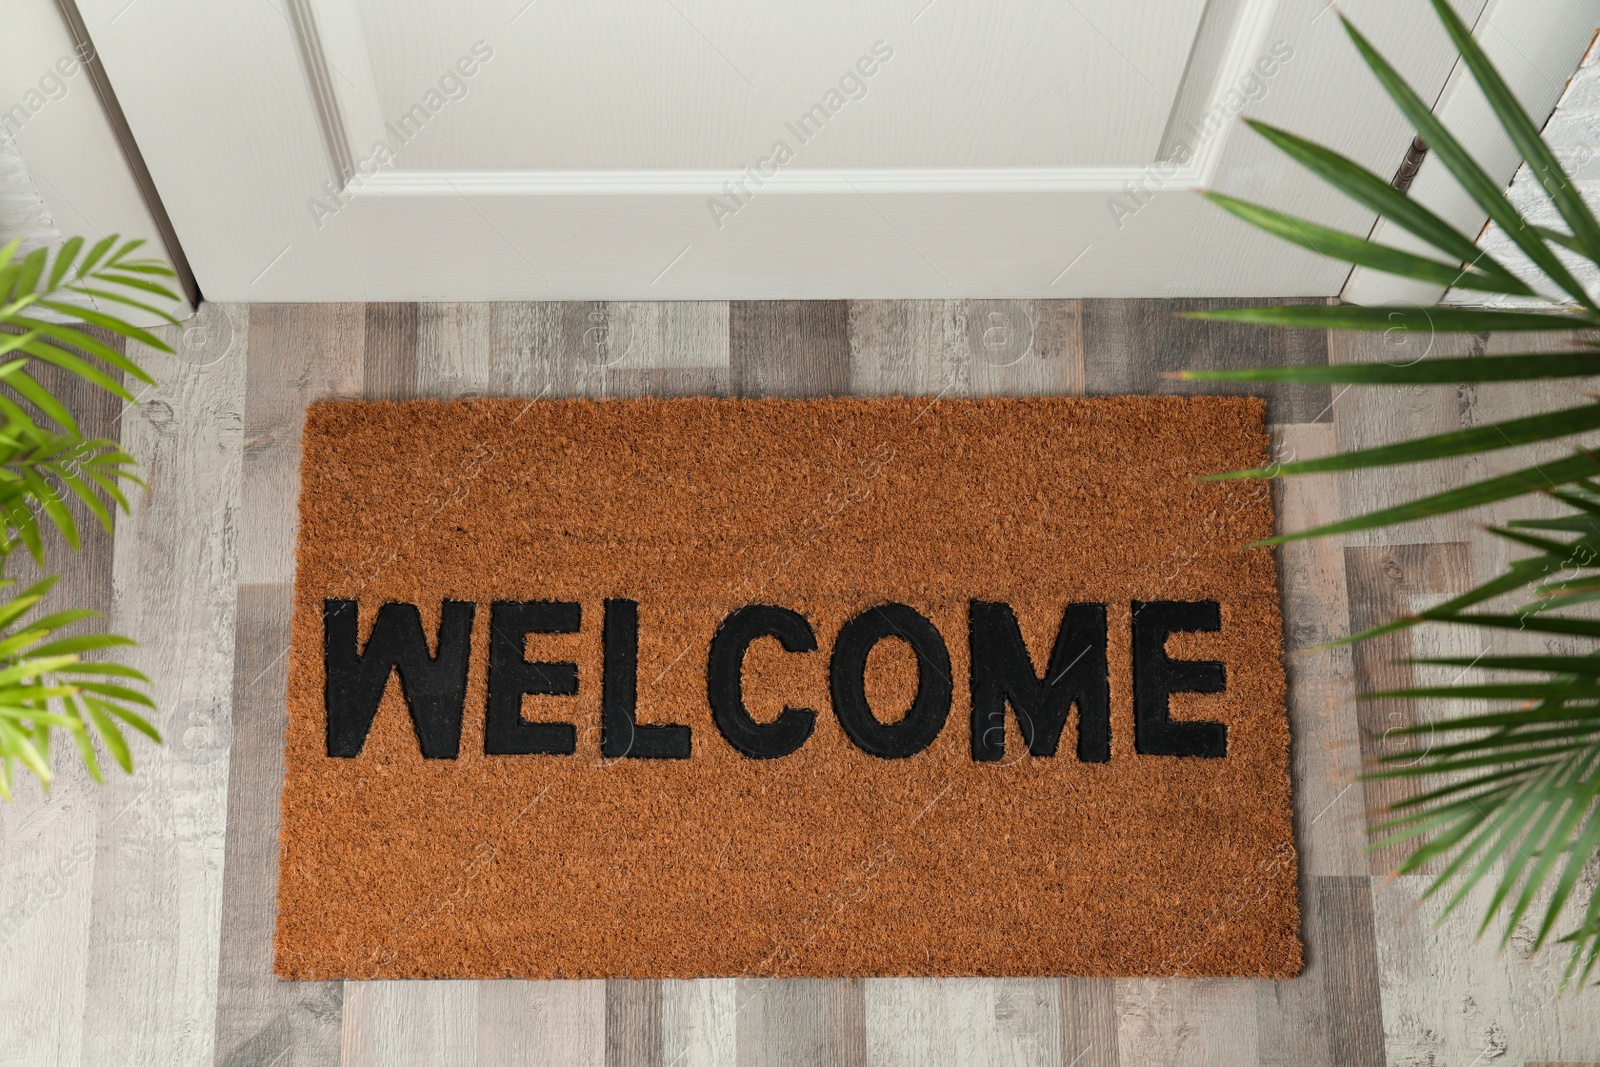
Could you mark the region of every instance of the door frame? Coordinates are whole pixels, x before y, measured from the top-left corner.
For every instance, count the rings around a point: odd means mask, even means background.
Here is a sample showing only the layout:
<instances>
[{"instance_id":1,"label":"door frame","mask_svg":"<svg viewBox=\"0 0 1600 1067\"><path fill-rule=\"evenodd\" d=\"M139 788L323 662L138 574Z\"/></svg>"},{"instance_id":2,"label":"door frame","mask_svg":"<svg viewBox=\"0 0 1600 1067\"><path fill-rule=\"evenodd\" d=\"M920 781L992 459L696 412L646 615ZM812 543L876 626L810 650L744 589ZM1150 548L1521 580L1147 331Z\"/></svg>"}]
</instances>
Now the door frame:
<instances>
[{"instance_id":1,"label":"door frame","mask_svg":"<svg viewBox=\"0 0 1600 1067\"><path fill-rule=\"evenodd\" d=\"M1593 0L1491 0L1474 26L1474 35L1541 129L1553 112L1574 72L1600 32L1600 3ZM1464 65L1459 59L1434 107L1434 113L1502 187L1509 186L1523 159L1500 125ZM1488 222L1487 214L1472 201L1431 152L1419 166L1407 195L1435 212L1460 231L1476 238ZM1447 289L1366 268L1355 268L1339 296L1349 302L1366 305L1435 304L1443 298ZM1416 252L1433 253L1431 246L1382 218L1372 227L1371 240Z\"/></svg>"}]
</instances>

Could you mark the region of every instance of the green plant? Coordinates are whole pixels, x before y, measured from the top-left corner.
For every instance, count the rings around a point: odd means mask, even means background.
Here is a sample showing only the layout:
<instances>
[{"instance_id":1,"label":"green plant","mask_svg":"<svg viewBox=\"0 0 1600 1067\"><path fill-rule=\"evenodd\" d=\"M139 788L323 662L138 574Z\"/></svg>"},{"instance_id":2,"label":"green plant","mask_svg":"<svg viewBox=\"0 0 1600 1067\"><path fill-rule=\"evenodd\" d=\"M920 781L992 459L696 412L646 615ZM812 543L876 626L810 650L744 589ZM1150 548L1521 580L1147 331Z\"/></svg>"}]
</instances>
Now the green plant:
<instances>
[{"instance_id":1,"label":"green plant","mask_svg":"<svg viewBox=\"0 0 1600 1067\"><path fill-rule=\"evenodd\" d=\"M1430 896L1451 888L1446 915L1494 871L1499 877L1478 933L1504 917L1503 947L1519 921L1542 904L1535 948L1551 938L1569 901L1582 910L1574 928L1560 936L1573 947L1566 980L1588 981L1600 960L1600 888L1583 905L1573 896L1600 843L1600 621L1566 612L1600 600L1600 450L1576 443L1570 455L1328 525L1272 538L1266 544L1386 526L1543 492L1570 511L1561 517L1514 520L1488 532L1532 551L1489 582L1432 609L1348 637L1349 643L1424 622L1559 635L1590 649L1578 655L1488 655L1475 659L1424 659L1417 662L1496 671L1515 680L1414 688L1362 696L1510 701L1502 710L1435 721L1403 732L1430 738L1427 744L1388 757L1369 777L1426 779L1421 792L1394 805L1374 847L1409 841L1414 848L1399 869L1407 873L1436 860L1445 864L1427 888ZM1405 309L1335 305L1264 307L1198 313L1199 317L1282 326L1364 330L1479 333L1600 328L1600 308L1557 253L1566 252L1600 264L1600 225L1497 71L1446 0L1430 0L1466 65L1570 233L1532 226L1417 94L1346 18L1349 36L1385 89L1450 174L1573 307L1569 310L1501 310L1447 306ZM1439 285L1524 296L1540 295L1466 236L1371 172L1331 150L1262 122L1248 125L1309 171L1437 250L1437 258L1404 251L1214 192L1204 194L1221 208L1285 240L1344 261ZM1184 372L1188 379L1317 382L1378 386L1527 381L1600 375L1600 344L1581 340L1572 352L1425 359L1402 366L1386 363ZM1468 455L1600 430L1600 403L1585 404L1465 430L1221 477L1266 477L1372 468ZM1485 610L1493 601L1517 593L1526 599L1509 609Z\"/></svg>"},{"instance_id":2,"label":"green plant","mask_svg":"<svg viewBox=\"0 0 1600 1067\"><path fill-rule=\"evenodd\" d=\"M18 581L4 573L16 548L25 546L40 568L45 567L45 524L56 529L71 549L80 547L79 531L68 501L78 500L109 532L114 508L129 509L120 482L142 483L131 473L136 461L113 440L83 436L70 410L29 371L35 363L53 366L133 403L119 375L154 384L135 362L81 327L58 320L80 322L163 351L172 351L160 338L114 314L73 303L73 297L139 309L175 324L168 312L147 302L152 298L175 302L179 298L161 282L174 276L162 262L133 257L143 242L111 235L86 250L80 237L65 242L52 260L44 248L18 257L19 240L0 248L0 589L12 589ZM83 657L134 643L125 637L96 633L60 633L97 613L73 609L28 619L57 580L52 576L33 583L0 606L0 796L11 799L13 774L19 763L49 787L52 730L69 735L91 775L102 780L96 741L126 773L132 770L132 756L122 728L129 727L159 743L159 733L136 708L155 709L152 699L134 686L149 683L139 671L116 662Z\"/></svg>"}]
</instances>

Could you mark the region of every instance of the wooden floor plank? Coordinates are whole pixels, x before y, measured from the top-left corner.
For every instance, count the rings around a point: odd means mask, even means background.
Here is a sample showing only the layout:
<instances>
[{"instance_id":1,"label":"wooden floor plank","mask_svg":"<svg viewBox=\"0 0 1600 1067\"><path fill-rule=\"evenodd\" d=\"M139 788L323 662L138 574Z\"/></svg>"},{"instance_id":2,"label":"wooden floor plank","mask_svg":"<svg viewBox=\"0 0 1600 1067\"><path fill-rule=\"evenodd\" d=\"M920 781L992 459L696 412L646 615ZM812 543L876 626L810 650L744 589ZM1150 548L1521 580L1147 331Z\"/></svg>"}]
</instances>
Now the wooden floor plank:
<instances>
[{"instance_id":1,"label":"wooden floor plank","mask_svg":"<svg viewBox=\"0 0 1600 1067\"><path fill-rule=\"evenodd\" d=\"M480 1039L476 981L409 981L348 981L344 983L341 1063L347 1067L476 1067Z\"/></svg>"},{"instance_id":2,"label":"wooden floor plank","mask_svg":"<svg viewBox=\"0 0 1600 1067\"><path fill-rule=\"evenodd\" d=\"M664 1059L661 981L612 979L605 982L605 1067L663 1067Z\"/></svg>"},{"instance_id":3,"label":"wooden floor plank","mask_svg":"<svg viewBox=\"0 0 1600 1067\"><path fill-rule=\"evenodd\" d=\"M1404 439L1459 430L1471 423L1474 393L1454 386L1379 388L1339 386L1332 399L1340 451L1354 451ZM1463 482L1464 461L1448 461L1345 472L1339 476L1345 514L1352 516L1400 504ZM1455 340L1444 335L1422 340L1399 330L1376 334L1337 330L1329 333L1329 360L1334 363L1369 362L1407 363L1424 356L1439 356L1454 351ZM1344 537L1349 545L1463 542L1475 525L1469 514L1435 517L1398 526L1351 533ZM1470 339L1470 351L1482 351L1479 339Z\"/></svg>"},{"instance_id":4,"label":"wooden floor plank","mask_svg":"<svg viewBox=\"0 0 1600 1067\"><path fill-rule=\"evenodd\" d=\"M559 302L509 302L490 305L490 390L496 395L537 397L603 396L606 363L617 359L607 306L603 303Z\"/></svg>"},{"instance_id":5,"label":"wooden floor plank","mask_svg":"<svg viewBox=\"0 0 1600 1067\"><path fill-rule=\"evenodd\" d=\"M1061 1030L1059 1058L1064 1067L1119 1067L1119 1046L1116 983L1113 979L1060 979L1059 995Z\"/></svg>"},{"instance_id":6,"label":"wooden floor plank","mask_svg":"<svg viewBox=\"0 0 1600 1067\"><path fill-rule=\"evenodd\" d=\"M362 354L363 367L361 397L372 400L406 399L415 395L417 340L420 312L419 305L412 303L368 303L365 308Z\"/></svg>"},{"instance_id":7,"label":"wooden floor plank","mask_svg":"<svg viewBox=\"0 0 1600 1067\"><path fill-rule=\"evenodd\" d=\"M840 396L850 389L848 306L845 301L739 301L729 305L729 358L732 391L741 396Z\"/></svg>"},{"instance_id":8,"label":"wooden floor plank","mask_svg":"<svg viewBox=\"0 0 1600 1067\"><path fill-rule=\"evenodd\" d=\"M1270 422L1282 424L1331 421L1331 395L1327 386L1301 384L1273 386L1254 383L1180 382L1162 376L1166 373L1186 369L1325 364L1329 357L1326 331L1269 329L1256 326L1181 318L1181 313L1219 308L1304 301L1186 299L1182 300L1084 300L1081 325L1086 391L1089 395L1127 395L1161 393L1214 394L1241 393L1268 397Z\"/></svg>"},{"instance_id":9,"label":"wooden floor plank","mask_svg":"<svg viewBox=\"0 0 1600 1067\"><path fill-rule=\"evenodd\" d=\"M1373 915L1371 878L1361 875L1343 876L1318 876L1310 880L1310 896L1314 897L1321 955L1319 968L1328 1008L1328 1049L1330 1062L1351 1067L1383 1067L1387 1062L1384 1040L1380 988Z\"/></svg>"},{"instance_id":10,"label":"wooden floor plank","mask_svg":"<svg viewBox=\"0 0 1600 1067\"><path fill-rule=\"evenodd\" d=\"M868 1062L864 981L855 980L787 979L740 979L738 985L736 1008L737 1060L739 1067L864 1067Z\"/></svg>"},{"instance_id":11,"label":"wooden floor plank","mask_svg":"<svg viewBox=\"0 0 1600 1067\"><path fill-rule=\"evenodd\" d=\"M1081 348L1077 336L1078 304L1067 301L950 301L853 301L849 309L850 382L852 394L952 397L1075 393L1082 390ZM869 1058L874 1064L925 1063L1060 1063L1062 1054L1061 989L1055 980L954 979L937 981L886 979L866 983Z\"/></svg>"},{"instance_id":12,"label":"wooden floor plank","mask_svg":"<svg viewBox=\"0 0 1600 1067\"><path fill-rule=\"evenodd\" d=\"M366 323L384 330L390 305L327 304L323 305L257 305L251 309L244 410L245 431L240 608L234 670L235 734L229 761L229 816L223 875L223 930L220 948L216 1064L282 1061L285 1065L337 1063L342 995L339 983L283 984L272 973L272 939L275 922L279 797L282 787L290 591L293 575L301 432L306 405L325 398L361 396L365 372Z\"/></svg>"},{"instance_id":13,"label":"wooden floor plank","mask_svg":"<svg viewBox=\"0 0 1600 1067\"><path fill-rule=\"evenodd\" d=\"M1074 301L852 301L849 308L850 390L853 395L978 396L1027 395L1075 395L1083 393L1083 355L1079 326L1079 303Z\"/></svg>"},{"instance_id":14,"label":"wooden floor plank","mask_svg":"<svg viewBox=\"0 0 1600 1067\"><path fill-rule=\"evenodd\" d=\"M843 394L850 386L849 306L843 301L757 301L731 303L729 310L729 344L730 388L739 396L823 396ZM787 1064L856 1064L865 1062L865 1011L863 983L849 980L792 980L751 977L737 981L737 1058L742 1067Z\"/></svg>"},{"instance_id":15,"label":"wooden floor plank","mask_svg":"<svg viewBox=\"0 0 1600 1067\"><path fill-rule=\"evenodd\" d=\"M668 980L662 983L663 1060L668 1067L736 1067L738 1059L737 1032L738 984L735 979Z\"/></svg>"},{"instance_id":16,"label":"wooden floor plank","mask_svg":"<svg viewBox=\"0 0 1600 1067\"><path fill-rule=\"evenodd\" d=\"M1481 893L1441 927L1434 928L1441 901L1417 904L1428 878L1410 874L1381 885L1374 901L1386 1050L1392 1061L1404 1063L1522 1063L1521 1042L1513 1005L1510 974L1492 941L1478 941L1472 936L1483 900Z\"/></svg>"},{"instance_id":17,"label":"wooden floor plank","mask_svg":"<svg viewBox=\"0 0 1600 1067\"><path fill-rule=\"evenodd\" d=\"M239 532L240 582L246 584L291 582L293 575L301 431L308 402L337 397L353 398L362 395L364 322L368 316L363 304L260 305L249 309L249 351L257 354L246 370L244 508L248 518Z\"/></svg>"},{"instance_id":18,"label":"wooden floor plank","mask_svg":"<svg viewBox=\"0 0 1600 1067\"><path fill-rule=\"evenodd\" d=\"M1258 1061L1255 983L1238 979L1119 979L1116 983L1120 1067L1168 1067L1194 1065L1252 1064Z\"/></svg>"},{"instance_id":19,"label":"wooden floor plank","mask_svg":"<svg viewBox=\"0 0 1600 1067\"><path fill-rule=\"evenodd\" d=\"M0 806L0 1018L7 1020L5 1045L0 1050L0 1062L35 1065L77 1064L81 1058L83 997L87 962L98 789L68 744L53 754L54 784L47 795L29 775L17 775L14 801ZM60 578L35 614L78 607L108 615L113 602L113 537L78 502L68 501L82 540L79 552L71 552L60 534L47 524L44 531L45 567L39 567L25 551L7 561L8 576L18 579L18 590L53 573ZM73 413L85 437L119 438L123 404L116 396L56 367L35 363L28 371ZM91 620L63 629L63 634L105 627ZM123 352L121 339L90 329L103 342Z\"/></svg>"},{"instance_id":20,"label":"wooden floor plank","mask_svg":"<svg viewBox=\"0 0 1600 1067\"><path fill-rule=\"evenodd\" d=\"M1392 1062L1412 1063L1493 1062L1521 1063L1527 1060L1580 1060L1600 1053L1600 986L1561 990L1568 946L1551 943L1538 953L1531 952L1542 908L1518 924L1503 952L1500 947L1503 923L1497 919L1482 938L1476 936L1497 877L1492 872L1451 915L1443 914L1448 892L1422 900L1429 877L1414 874L1377 882L1374 905L1386 1047Z\"/></svg>"},{"instance_id":21,"label":"wooden floor plank","mask_svg":"<svg viewBox=\"0 0 1600 1067\"><path fill-rule=\"evenodd\" d=\"M228 825L223 872L222 936L219 961L216 1064L221 1067L274 1064L283 1067L326 1067L339 1062L342 988L339 982L281 982L273 976L272 936L275 927L279 806L284 771L283 740L286 728L287 648L292 607L292 586L277 584L240 586L233 686L235 715L229 768Z\"/></svg>"},{"instance_id":22,"label":"wooden floor plank","mask_svg":"<svg viewBox=\"0 0 1600 1067\"><path fill-rule=\"evenodd\" d=\"M141 762L133 778L112 777L98 796L92 917L84 1001L82 1056L85 1064L210 1063L214 1053L239 545L241 538L245 345L204 368L146 349L137 355L159 384L121 418L122 444L140 460L150 492L132 495L132 511L119 522L115 542L113 628L141 642L125 658L152 678L168 742L160 748L139 747Z\"/></svg>"},{"instance_id":23,"label":"wooden floor plank","mask_svg":"<svg viewBox=\"0 0 1600 1067\"><path fill-rule=\"evenodd\" d=\"M729 336L729 306L727 302L685 302L677 303L607 303L607 315L627 351L605 368L604 393L609 396L655 396L726 395L730 389Z\"/></svg>"},{"instance_id":24,"label":"wooden floor plank","mask_svg":"<svg viewBox=\"0 0 1600 1067\"><path fill-rule=\"evenodd\" d=\"M606 1005L604 981L536 981L504 980L477 982L478 1067L519 1067L536 1062L543 1067L604 1067L606 1060ZM678 1067L689 1067L687 1060Z\"/></svg>"},{"instance_id":25,"label":"wooden floor plank","mask_svg":"<svg viewBox=\"0 0 1600 1067\"><path fill-rule=\"evenodd\" d=\"M622 372L638 369L698 369L727 371L729 367L729 303L725 301L684 301L680 302L610 302L605 305L608 328L619 336L612 339L614 351L606 356L607 369Z\"/></svg>"},{"instance_id":26,"label":"wooden floor plank","mask_svg":"<svg viewBox=\"0 0 1600 1067\"><path fill-rule=\"evenodd\" d=\"M1292 774L1302 880L1314 874L1365 874L1368 869L1363 791L1357 779L1362 767L1356 704L1351 690L1352 654L1348 647L1321 647L1347 634L1350 623L1343 549L1339 537L1293 541L1276 549L1285 626L1285 663L1289 679ZM1306 529L1334 520L1341 513L1338 475L1318 474L1284 479L1277 487L1278 528L1283 531ZM1334 428L1326 423L1275 427L1275 445L1284 460L1318 458L1335 450Z\"/></svg>"},{"instance_id":27,"label":"wooden floor plank","mask_svg":"<svg viewBox=\"0 0 1600 1067\"><path fill-rule=\"evenodd\" d=\"M868 1061L874 1067L1006 1067L1058 1067L1062 1065L1060 983L1032 980L912 979L879 979L866 981L866 1037Z\"/></svg>"},{"instance_id":28,"label":"wooden floor plank","mask_svg":"<svg viewBox=\"0 0 1600 1067\"><path fill-rule=\"evenodd\" d=\"M1357 632L1412 613L1414 597L1422 596L1442 597L1471 588L1470 551L1464 541L1441 544L1413 544L1346 548L1344 554L1351 633ZM1414 655L1415 631L1401 630L1364 641L1352 646L1353 685L1356 693L1405 688L1414 684L1415 671L1406 661ZM1421 721L1413 701L1394 699L1356 701L1362 769L1375 767L1382 756L1410 749L1411 740L1394 732ZM1404 780L1385 779L1362 782L1363 796L1369 827L1382 820L1385 809L1416 790ZM1368 853L1369 872L1383 875L1393 870L1408 851L1401 845Z\"/></svg>"}]
</instances>

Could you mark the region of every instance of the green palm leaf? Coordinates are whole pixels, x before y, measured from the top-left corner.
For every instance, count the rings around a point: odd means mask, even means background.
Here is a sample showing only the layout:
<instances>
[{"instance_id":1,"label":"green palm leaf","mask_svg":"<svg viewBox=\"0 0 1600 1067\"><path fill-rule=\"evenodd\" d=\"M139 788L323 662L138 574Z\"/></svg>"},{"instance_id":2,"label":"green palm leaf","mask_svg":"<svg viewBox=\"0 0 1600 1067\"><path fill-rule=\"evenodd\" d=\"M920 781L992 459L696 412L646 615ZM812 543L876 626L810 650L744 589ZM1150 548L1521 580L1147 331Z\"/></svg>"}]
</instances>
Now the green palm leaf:
<instances>
[{"instance_id":1,"label":"green palm leaf","mask_svg":"<svg viewBox=\"0 0 1600 1067\"><path fill-rule=\"evenodd\" d=\"M1303 166L1351 197L1452 257L1456 261L1509 281L1516 280L1504 266L1433 212L1394 188L1391 183L1343 156L1289 132L1255 120L1246 120L1247 125Z\"/></svg>"},{"instance_id":2,"label":"green palm leaf","mask_svg":"<svg viewBox=\"0 0 1600 1067\"><path fill-rule=\"evenodd\" d=\"M1461 19L1445 0L1432 0L1434 8L1496 116L1528 166L1530 173L1540 184L1572 231L1574 250L1600 263L1600 226L1540 133Z\"/></svg>"},{"instance_id":3,"label":"green palm leaf","mask_svg":"<svg viewBox=\"0 0 1600 1067\"><path fill-rule=\"evenodd\" d=\"M1509 499L1600 473L1600 454L1586 452L1496 477L1392 507L1310 529L1280 535L1253 543L1252 547L1262 547L1315 537L1395 525Z\"/></svg>"},{"instance_id":4,"label":"green palm leaf","mask_svg":"<svg viewBox=\"0 0 1600 1067\"><path fill-rule=\"evenodd\" d=\"M1574 408L1362 450L1268 467L1206 476L1206 480L1270 477L1370 468L1481 453L1600 429L1600 403L1591 403Z\"/></svg>"},{"instance_id":5,"label":"green palm leaf","mask_svg":"<svg viewBox=\"0 0 1600 1067\"><path fill-rule=\"evenodd\" d=\"M1572 947L1566 979L1587 982L1600 964L1600 889L1591 889L1579 923L1555 937L1600 843L1600 619L1570 613L1600 602L1600 452L1580 446L1575 454L1309 530L1280 535L1262 544L1376 528L1540 492L1572 513L1521 517L1488 531L1524 555L1470 591L1332 643L1348 643L1427 622L1558 638L1577 650L1423 658L1413 663L1494 674L1447 685L1415 684L1364 695L1364 699L1490 701L1490 710L1423 722L1394 731L1419 742L1406 751L1388 754L1365 776L1411 782L1425 787L1391 806L1389 818L1372 828L1376 847L1405 843L1404 872L1439 863L1425 894L1446 895L1447 914L1486 882L1494 883L1479 933L1503 918L1502 945L1521 921L1542 907L1533 947L1554 938ZM1580 338L1570 352L1429 359L1435 334L1600 330L1600 309L1556 253L1556 248L1600 262L1600 225L1497 71L1446 0L1431 2L1492 109L1569 231L1533 225L1376 49L1345 19L1350 38L1386 91L1457 183L1553 286L1581 306L1581 313L1458 307L1410 308L1298 305L1197 312L1193 318L1266 326L1384 333L1396 350L1387 362L1183 372L1185 380L1411 386L1600 376L1600 343ZM1432 247L1438 258L1384 245L1226 196L1210 194L1213 203L1287 242L1351 263L1452 288L1527 294L1543 287L1520 280L1444 220L1344 156L1263 122L1251 128L1308 171ZM1543 441L1574 440L1600 430L1600 404L1583 404L1336 455L1213 476L1218 479L1348 471L1467 456Z\"/></svg>"},{"instance_id":6,"label":"green palm leaf","mask_svg":"<svg viewBox=\"0 0 1600 1067\"><path fill-rule=\"evenodd\" d=\"M0 249L0 539L0 568L15 549L26 548L43 566L47 544L41 525L55 527L70 550L79 545L79 522L70 503L76 501L109 531L115 508L128 509L123 483L139 484L132 457L111 440L84 438L71 412L32 371L34 363L50 365L127 402L134 400L123 380L154 382L136 361L81 326L37 317L40 311L103 330L131 342L170 352L162 338L107 311L78 307L71 294L144 309L172 323L172 316L152 302L177 299L165 282L174 276L164 264L138 256L142 241L123 241L113 234L85 251L81 237L65 241L53 259L42 249L20 256L16 240ZM9 798L17 766L49 785L53 730L66 730L89 773L98 780L104 753L125 770L132 769L132 750L123 732L128 728L159 742L159 734L138 709L154 708L143 673L126 665L96 658L133 642L115 635L71 632L93 613L69 610L29 619L55 579L38 582L0 605L0 794ZM15 585L0 576L0 588Z\"/></svg>"},{"instance_id":7,"label":"green palm leaf","mask_svg":"<svg viewBox=\"0 0 1600 1067\"><path fill-rule=\"evenodd\" d=\"M1485 274L1456 265L1433 260L1345 233L1313 222L1215 192L1201 192L1204 197L1225 210L1267 232L1322 255L1393 274L1442 286L1521 295L1535 295L1527 285L1509 274Z\"/></svg>"},{"instance_id":8,"label":"green palm leaf","mask_svg":"<svg viewBox=\"0 0 1600 1067\"><path fill-rule=\"evenodd\" d=\"M1500 184L1493 180L1433 114L1431 108L1349 21L1341 17L1347 32L1392 99L1461 186L1531 261L1575 301L1594 313L1600 312L1583 287L1557 258L1546 243L1526 225L1504 194Z\"/></svg>"}]
</instances>

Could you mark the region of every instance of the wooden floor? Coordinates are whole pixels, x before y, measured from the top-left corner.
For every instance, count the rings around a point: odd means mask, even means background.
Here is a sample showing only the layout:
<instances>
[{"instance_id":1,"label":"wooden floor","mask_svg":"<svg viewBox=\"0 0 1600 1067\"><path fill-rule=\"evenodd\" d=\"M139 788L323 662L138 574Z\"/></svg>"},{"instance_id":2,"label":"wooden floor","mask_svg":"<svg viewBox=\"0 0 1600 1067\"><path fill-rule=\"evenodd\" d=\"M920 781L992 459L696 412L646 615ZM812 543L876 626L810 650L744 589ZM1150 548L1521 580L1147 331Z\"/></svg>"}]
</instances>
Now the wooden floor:
<instances>
[{"instance_id":1,"label":"wooden floor","mask_svg":"<svg viewBox=\"0 0 1600 1067\"><path fill-rule=\"evenodd\" d=\"M1530 958L1523 930L1504 954L1475 938L1471 910L1435 926L1436 904L1418 904L1422 876L1390 877L1392 857L1363 854L1364 818L1390 794L1353 780L1363 761L1384 750L1387 731L1430 710L1351 700L1353 688L1412 676L1394 657L1464 646L1462 634L1422 632L1344 652L1304 652L1323 640L1462 589L1500 566L1501 554L1465 517L1282 549L1307 971L1297 980L988 980L278 983L269 973L299 433L305 404L329 396L736 394L740 395L1130 393L1184 389L1158 372L1186 366L1415 358L1427 351L1484 350L1496 341L1269 333L1174 319L1177 301L788 303L211 306L208 326L179 338L180 358L141 354L160 382L129 409L79 396L89 430L118 437L142 462L150 488L111 537L93 536L68 570L59 600L108 610L113 627L143 642L130 658L156 679L167 746L138 748L138 773L97 788L68 766L48 800L30 785L0 816L0 1063L123 1065L651 1065L655 1067L874 1065L1451 1065L1600 1062L1600 993L1555 995L1565 957L1560 946ZM1296 386L1272 396L1274 431L1285 452L1304 457L1401 435L1485 422L1560 399L1572 385L1513 389L1336 390ZM1474 473L1527 465L1527 451L1368 477L1309 477L1280 490L1280 523L1293 529Z\"/></svg>"}]
</instances>

